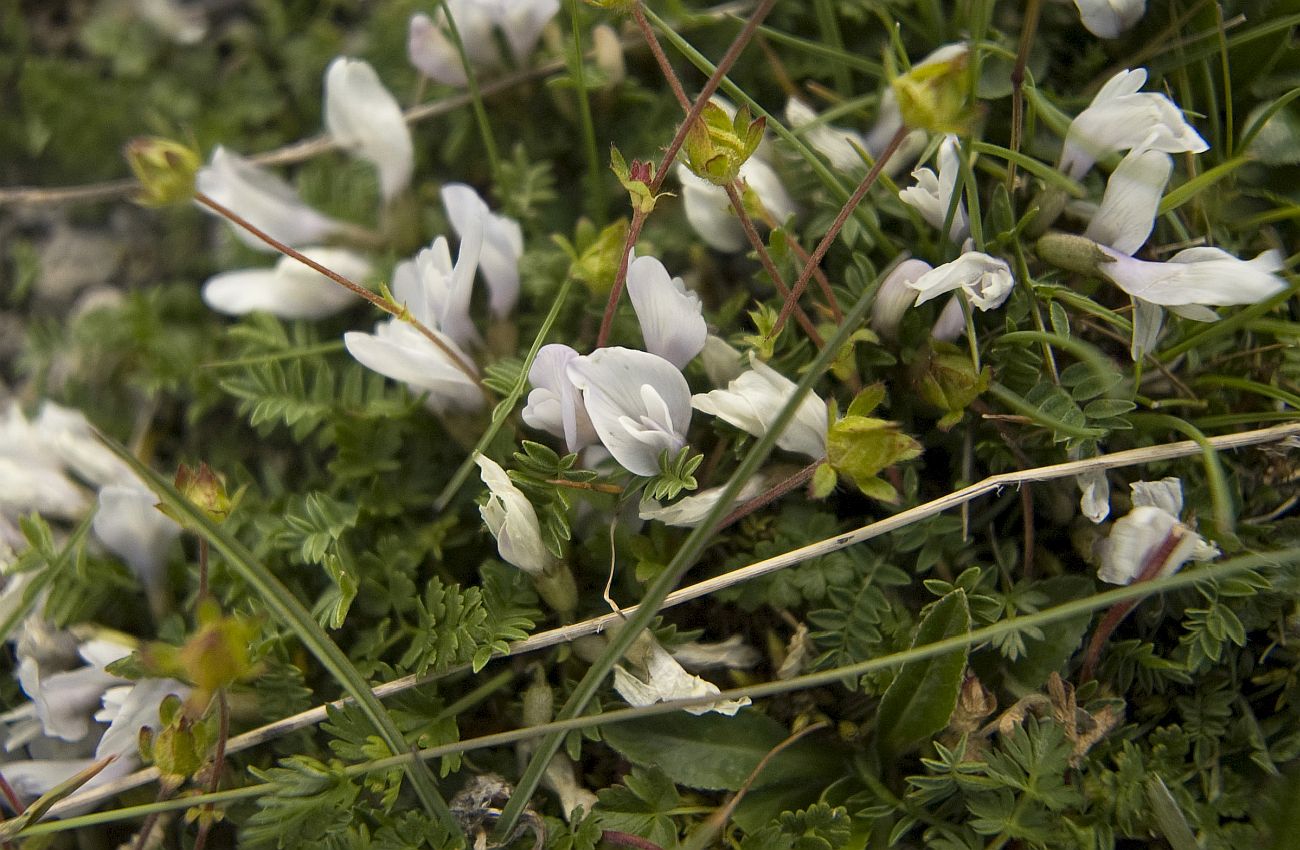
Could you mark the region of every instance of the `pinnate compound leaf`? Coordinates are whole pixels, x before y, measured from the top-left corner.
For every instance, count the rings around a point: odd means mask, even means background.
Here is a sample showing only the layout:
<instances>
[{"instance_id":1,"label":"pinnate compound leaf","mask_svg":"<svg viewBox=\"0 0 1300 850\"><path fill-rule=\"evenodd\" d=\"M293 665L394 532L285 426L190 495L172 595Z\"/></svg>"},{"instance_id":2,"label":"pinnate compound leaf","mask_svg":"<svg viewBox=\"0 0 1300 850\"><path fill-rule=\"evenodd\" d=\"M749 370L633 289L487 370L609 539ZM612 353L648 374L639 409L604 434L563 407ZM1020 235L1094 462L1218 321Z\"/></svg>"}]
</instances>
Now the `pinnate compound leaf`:
<instances>
[{"instance_id":1,"label":"pinnate compound leaf","mask_svg":"<svg viewBox=\"0 0 1300 850\"><path fill-rule=\"evenodd\" d=\"M877 717L877 744L885 754L896 754L928 738L945 727L957 701L969 648L964 648L904 665L882 698ZM912 648L920 648L944 639L965 634L970 628L970 612L965 592L957 588L935 603L920 623Z\"/></svg>"}]
</instances>

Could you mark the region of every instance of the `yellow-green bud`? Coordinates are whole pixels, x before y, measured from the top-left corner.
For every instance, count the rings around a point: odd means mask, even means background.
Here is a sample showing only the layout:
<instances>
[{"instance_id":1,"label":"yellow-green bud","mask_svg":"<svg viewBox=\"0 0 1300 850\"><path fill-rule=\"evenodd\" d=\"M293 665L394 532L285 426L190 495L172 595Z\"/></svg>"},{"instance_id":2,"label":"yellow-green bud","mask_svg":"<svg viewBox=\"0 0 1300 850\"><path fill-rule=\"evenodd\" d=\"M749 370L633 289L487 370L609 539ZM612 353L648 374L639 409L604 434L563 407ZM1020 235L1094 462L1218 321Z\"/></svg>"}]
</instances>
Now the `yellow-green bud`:
<instances>
[{"instance_id":1,"label":"yellow-green bud","mask_svg":"<svg viewBox=\"0 0 1300 850\"><path fill-rule=\"evenodd\" d=\"M180 466L175 479L175 485L186 498L198 507L215 523L221 523L228 517L231 507L231 503L224 486L219 478L206 463L202 461L197 470L192 470L184 464Z\"/></svg>"},{"instance_id":2,"label":"yellow-green bud","mask_svg":"<svg viewBox=\"0 0 1300 850\"><path fill-rule=\"evenodd\" d=\"M659 197L672 194L668 193L653 194L650 185L654 180L654 167L652 162L633 159L630 167L616 147L611 146L611 168L623 186L629 193L634 210L643 214L652 212Z\"/></svg>"},{"instance_id":3,"label":"yellow-green bud","mask_svg":"<svg viewBox=\"0 0 1300 850\"><path fill-rule=\"evenodd\" d=\"M593 294L607 293L612 287L621 257L621 253L629 225L627 219L619 219L598 232L589 220L581 219L577 226L574 244L557 234L551 238L570 256L571 264L569 272L574 278L584 283Z\"/></svg>"},{"instance_id":4,"label":"yellow-green bud","mask_svg":"<svg viewBox=\"0 0 1300 850\"><path fill-rule=\"evenodd\" d=\"M892 70L892 54L887 55L886 69L905 126L940 134L953 133L961 135L969 132L974 113L971 97L971 87L968 47L957 46L915 66L906 73L895 76Z\"/></svg>"},{"instance_id":5,"label":"yellow-green bud","mask_svg":"<svg viewBox=\"0 0 1300 850\"><path fill-rule=\"evenodd\" d=\"M142 189L137 201L151 207L191 201L195 194L195 177L203 161L196 150L178 142L158 137L139 137L128 142L124 154Z\"/></svg>"},{"instance_id":6,"label":"yellow-green bud","mask_svg":"<svg viewBox=\"0 0 1300 850\"><path fill-rule=\"evenodd\" d=\"M1041 237L1035 245L1035 250L1039 257L1046 262L1063 269L1086 275L1099 276L1103 265L1113 263L1114 259L1101 250L1097 243L1082 236L1058 232L1049 232Z\"/></svg>"},{"instance_id":7,"label":"yellow-green bud","mask_svg":"<svg viewBox=\"0 0 1300 850\"><path fill-rule=\"evenodd\" d=\"M835 472L848 477L864 495L890 503L896 502L899 496L892 486L877 476L881 471L899 462L912 459L920 455L922 448L918 442L901 431L899 423L866 416L860 413L876 406L884 391L874 386L865 389L860 398L850 405L849 414L833 423L829 428L827 442L828 462Z\"/></svg>"},{"instance_id":8,"label":"yellow-green bud","mask_svg":"<svg viewBox=\"0 0 1300 850\"><path fill-rule=\"evenodd\" d=\"M742 106L732 119L718 104L710 102L704 108L699 117L688 130L684 146L688 168L699 177L720 186L730 185L738 178L740 169L761 143L765 129L765 118L753 119L747 106Z\"/></svg>"},{"instance_id":9,"label":"yellow-green bud","mask_svg":"<svg viewBox=\"0 0 1300 850\"><path fill-rule=\"evenodd\" d=\"M928 356L918 363L919 369L916 376L916 387L921 397L945 413L937 424L941 430L948 430L960 421L967 407L988 388L991 375L987 366L977 373L969 356L950 343L935 343Z\"/></svg>"}]
</instances>

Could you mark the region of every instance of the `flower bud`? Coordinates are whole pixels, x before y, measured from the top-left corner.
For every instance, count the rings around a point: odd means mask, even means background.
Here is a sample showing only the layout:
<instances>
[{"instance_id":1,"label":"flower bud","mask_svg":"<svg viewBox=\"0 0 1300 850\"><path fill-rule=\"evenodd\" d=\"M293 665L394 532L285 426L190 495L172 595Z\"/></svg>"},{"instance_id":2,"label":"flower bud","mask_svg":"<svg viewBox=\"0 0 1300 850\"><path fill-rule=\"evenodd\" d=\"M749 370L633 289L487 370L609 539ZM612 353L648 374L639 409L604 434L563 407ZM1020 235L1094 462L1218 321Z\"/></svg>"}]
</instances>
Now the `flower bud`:
<instances>
[{"instance_id":1,"label":"flower bud","mask_svg":"<svg viewBox=\"0 0 1300 850\"><path fill-rule=\"evenodd\" d=\"M954 45L930 60L916 65L906 73L896 76L887 68L891 85L905 126L937 133L954 133L959 135L969 131L973 116L973 107L970 101L971 86L968 48L964 45Z\"/></svg>"},{"instance_id":2,"label":"flower bud","mask_svg":"<svg viewBox=\"0 0 1300 850\"><path fill-rule=\"evenodd\" d=\"M223 483L205 462L201 462L197 470L192 470L184 464L179 467L174 484L183 496L206 514L209 519L215 523L221 523L229 516L231 504Z\"/></svg>"},{"instance_id":3,"label":"flower bud","mask_svg":"<svg viewBox=\"0 0 1300 850\"><path fill-rule=\"evenodd\" d=\"M916 390L927 402L943 411L944 415L937 424L941 430L947 430L959 422L969 404L988 388L991 375L986 367L977 373L968 355L949 343L935 343L928 356L919 363L920 369L915 381Z\"/></svg>"},{"instance_id":4,"label":"flower bud","mask_svg":"<svg viewBox=\"0 0 1300 850\"><path fill-rule=\"evenodd\" d=\"M605 84L610 87L620 83L626 78L626 66L622 44L615 29L608 24L602 23L592 28L592 35L595 63L605 76Z\"/></svg>"},{"instance_id":5,"label":"flower bud","mask_svg":"<svg viewBox=\"0 0 1300 850\"><path fill-rule=\"evenodd\" d=\"M1057 232L1049 232L1040 238L1035 246L1035 251L1041 259L1050 264L1069 271L1095 276L1102 276L1101 267L1105 264L1115 262L1094 241L1081 236Z\"/></svg>"},{"instance_id":6,"label":"flower bud","mask_svg":"<svg viewBox=\"0 0 1300 850\"><path fill-rule=\"evenodd\" d=\"M742 106L732 119L717 103L709 102L704 108L699 117L688 130L685 145L688 168L701 179L720 186L731 185L739 176L740 169L762 142L765 126L765 118L752 119L748 106Z\"/></svg>"},{"instance_id":7,"label":"flower bud","mask_svg":"<svg viewBox=\"0 0 1300 850\"><path fill-rule=\"evenodd\" d=\"M195 177L203 162L197 151L178 142L158 137L138 137L128 143L124 152L127 162L143 189L136 200L147 206L161 206L193 200L195 193Z\"/></svg>"}]
</instances>

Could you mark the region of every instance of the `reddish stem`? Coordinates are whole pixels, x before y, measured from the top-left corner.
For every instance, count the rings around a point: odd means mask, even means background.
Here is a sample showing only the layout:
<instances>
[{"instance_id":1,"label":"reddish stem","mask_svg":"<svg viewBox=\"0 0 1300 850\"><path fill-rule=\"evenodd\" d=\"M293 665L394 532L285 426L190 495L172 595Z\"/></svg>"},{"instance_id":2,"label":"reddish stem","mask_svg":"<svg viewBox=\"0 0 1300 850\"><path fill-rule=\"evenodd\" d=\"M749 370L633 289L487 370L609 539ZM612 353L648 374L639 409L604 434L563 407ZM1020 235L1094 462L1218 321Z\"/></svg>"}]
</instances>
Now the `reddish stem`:
<instances>
[{"instance_id":1,"label":"reddish stem","mask_svg":"<svg viewBox=\"0 0 1300 850\"><path fill-rule=\"evenodd\" d=\"M9 804L16 816L24 813L26 808L6 778L0 772L0 792Z\"/></svg>"},{"instance_id":2,"label":"reddish stem","mask_svg":"<svg viewBox=\"0 0 1300 850\"><path fill-rule=\"evenodd\" d=\"M612 325L625 285L631 252L648 215L639 209L635 209L621 252L619 263L603 315L596 342L596 349L606 346Z\"/></svg>"},{"instance_id":3,"label":"reddish stem","mask_svg":"<svg viewBox=\"0 0 1300 850\"><path fill-rule=\"evenodd\" d=\"M224 762L226 746L229 734L229 711L228 704L224 691L219 690L217 694L218 722L218 736L215 744L211 777L208 786L208 793L216 793L219 789L221 773ZM210 814L214 811L214 805L210 803L204 806L205 817L201 820L193 850L204 850L213 821Z\"/></svg>"},{"instance_id":4,"label":"reddish stem","mask_svg":"<svg viewBox=\"0 0 1300 850\"><path fill-rule=\"evenodd\" d=\"M1098 626L1089 644L1081 670L1080 683L1092 680L1103 645L1118 626L1139 603L1141 599L1132 599L1117 604L1111 608ZM1158 546L1150 551L1144 561L1140 573L1134 580L1134 584L1145 582L1156 577L1183 538L1185 533L1181 526L1175 525Z\"/></svg>"},{"instance_id":5,"label":"reddish stem","mask_svg":"<svg viewBox=\"0 0 1300 850\"><path fill-rule=\"evenodd\" d=\"M813 462L753 499L740 506L722 520L715 529L715 533L729 526L782 497L810 480L818 467L825 461L818 460Z\"/></svg>"},{"instance_id":6,"label":"reddish stem","mask_svg":"<svg viewBox=\"0 0 1300 850\"><path fill-rule=\"evenodd\" d=\"M660 846L645 838L630 833L608 830L604 830L601 834L601 840L618 846L633 848L637 850L664 850Z\"/></svg>"},{"instance_id":7,"label":"reddish stem","mask_svg":"<svg viewBox=\"0 0 1300 850\"><path fill-rule=\"evenodd\" d=\"M857 188L842 208L830 228L818 244L795 284L790 297L786 301L774 327L769 336L773 338L779 333L805 290L813 274L813 269L819 266L847 219L876 181L885 164L896 152L909 131L905 126L900 127Z\"/></svg>"}]
</instances>

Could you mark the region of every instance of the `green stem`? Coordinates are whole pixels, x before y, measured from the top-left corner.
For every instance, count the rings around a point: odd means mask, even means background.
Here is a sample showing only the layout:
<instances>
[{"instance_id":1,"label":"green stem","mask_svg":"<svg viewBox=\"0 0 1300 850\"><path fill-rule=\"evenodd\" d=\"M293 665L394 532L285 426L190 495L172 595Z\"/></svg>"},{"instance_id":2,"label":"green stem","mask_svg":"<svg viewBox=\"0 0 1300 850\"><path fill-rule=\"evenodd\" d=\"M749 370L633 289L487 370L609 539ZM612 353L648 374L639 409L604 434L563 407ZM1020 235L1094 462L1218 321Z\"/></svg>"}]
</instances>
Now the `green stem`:
<instances>
[{"instance_id":1,"label":"green stem","mask_svg":"<svg viewBox=\"0 0 1300 850\"><path fill-rule=\"evenodd\" d=\"M438 5L445 11L444 18L448 27L448 32L459 57L466 77L467 88L472 108L488 160L490 173L494 184L500 189L501 180L500 157L478 84L475 71L465 49L458 27L445 1L441 0Z\"/></svg>"},{"instance_id":2,"label":"green stem","mask_svg":"<svg viewBox=\"0 0 1300 850\"><path fill-rule=\"evenodd\" d=\"M605 199L606 195L602 190L603 169L598 151L589 95L585 79L585 64L583 60L582 33L579 0L568 0L568 7L573 37L573 49L570 58L570 72L577 90L577 102L587 162L587 210L599 228L604 225L607 217Z\"/></svg>"}]
</instances>

